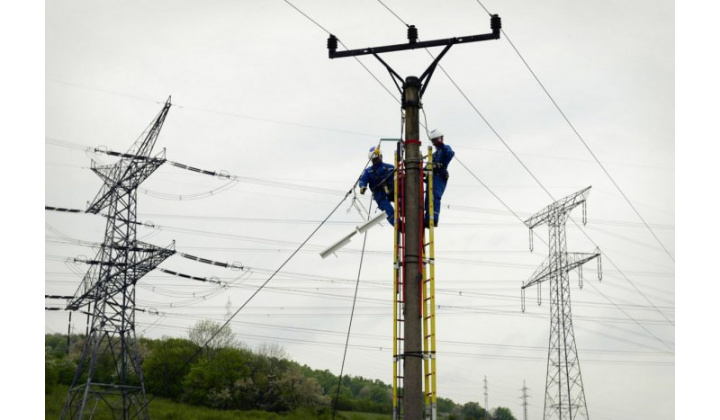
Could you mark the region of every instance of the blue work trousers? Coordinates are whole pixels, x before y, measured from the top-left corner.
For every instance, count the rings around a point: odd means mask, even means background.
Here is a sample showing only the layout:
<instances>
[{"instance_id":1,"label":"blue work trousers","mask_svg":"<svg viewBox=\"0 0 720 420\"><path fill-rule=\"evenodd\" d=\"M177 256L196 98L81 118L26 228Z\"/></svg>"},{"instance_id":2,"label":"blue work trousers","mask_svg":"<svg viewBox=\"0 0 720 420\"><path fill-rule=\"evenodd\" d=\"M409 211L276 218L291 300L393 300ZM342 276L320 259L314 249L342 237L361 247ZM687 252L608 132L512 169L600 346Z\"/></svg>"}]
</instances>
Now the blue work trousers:
<instances>
[{"instance_id":1,"label":"blue work trousers","mask_svg":"<svg viewBox=\"0 0 720 420\"><path fill-rule=\"evenodd\" d=\"M441 209L441 199L443 195L447 185L447 180L441 176L435 175L433 178L433 198L434 226L438 225L440 211ZM429 224L429 213L428 194L425 194L425 206L424 225L426 228Z\"/></svg>"},{"instance_id":2,"label":"blue work trousers","mask_svg":"<svg viewBox=\"0 0 720 420\"><path fill-rule=\"evenodd\" d=\"M392 203L387 194L383 191L379 191L374 193L373 197L379 209L383 210L386 213L387 219L391 226L394 226L394 209Z\"/></svg>"}]
</instances>

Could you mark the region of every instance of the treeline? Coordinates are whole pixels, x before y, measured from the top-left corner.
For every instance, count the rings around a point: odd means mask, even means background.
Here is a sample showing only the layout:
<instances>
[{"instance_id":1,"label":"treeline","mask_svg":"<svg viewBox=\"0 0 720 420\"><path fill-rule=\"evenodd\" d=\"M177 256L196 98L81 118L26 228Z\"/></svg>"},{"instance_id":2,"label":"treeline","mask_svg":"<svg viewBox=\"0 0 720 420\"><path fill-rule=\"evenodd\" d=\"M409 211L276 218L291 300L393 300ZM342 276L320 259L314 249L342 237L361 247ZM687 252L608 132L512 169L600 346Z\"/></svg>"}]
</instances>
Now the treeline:
<instances>
[{"instance_id":1,"label":"treeline","mask_svg":"<svg viewBox=\"0 0 720 420\"><path fill-rule=\"evenodd\" d=\"M212 330L218 326L203 321L190 330L190 339L164 337L160 339L139 338L138 343L143 369L145 387L148 394L167 398L173 401L219 409L260 410L279 413L300 410L310 410L318 413L327 412L336 405L336 410L388 414L392 413L392 387L382 381L347 375L343 376L338 393L338 377L327 370L317 370L290 360L282 347L267 345L252 350L234 341L231 334L217 334L209 346L201 347L218 330ZM68 349L68 336L59 334L46 334L45 373L46 391L57 384L70 385L82 353L86 337L73 335ZM471 402L461 406L448 399L439 398L438 411L441 418L462 420L469 419L476 420L485 419L485 412L477 403ZM114 362L108 357L97 362L96 382L114 383ZM487 420L515 420L508 409L497 408Z\"/></svg>"}]
</instances>

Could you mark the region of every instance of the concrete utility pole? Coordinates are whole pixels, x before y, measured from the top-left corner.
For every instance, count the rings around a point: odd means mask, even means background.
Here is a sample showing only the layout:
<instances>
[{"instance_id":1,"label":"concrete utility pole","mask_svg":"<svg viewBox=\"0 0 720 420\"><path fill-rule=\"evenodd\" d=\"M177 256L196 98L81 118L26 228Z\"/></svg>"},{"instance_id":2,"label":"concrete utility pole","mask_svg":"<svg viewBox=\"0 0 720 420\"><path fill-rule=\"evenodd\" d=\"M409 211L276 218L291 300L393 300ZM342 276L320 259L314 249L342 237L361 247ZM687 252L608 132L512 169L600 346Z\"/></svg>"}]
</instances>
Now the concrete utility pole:
<instances>
[{"instance_id":1,"label":"concrete utility pole","mask_svg":"<svg viewBox=\"0 0 720 420\"><path fill-rule=\"evenodd\" d=\"M420 152L419 129L419 113L420 103L419 98L420 82L417 77L411 76L405 80L403 96L403 108L406 116L405 131L405 162L406 174L404 202L406 206L405 229L406 246L405 263L406 274L405 345L404 370L405 374L404 391L404 412L408 419L422 419L424 397L422 387L423 380L422 357L422 341L421 296L423 232L422 220L423 216L422 181L422 156Z\"/></svg>"},{"instance_id":2,"label":"concrete utility pole","mask_svg":"<svg viewBox=\"0 0 720 420\"><path fill-rule=\"evenodd\" d=\"M424 411L425 396L423 392L423 359L430 356L423 351L421 286L423 277L424 205L423 194L423 160L421 151L419 115L422 96L439 61L448 51L453 44L500 39L501 20L496 14L490 18L492 33L421 42L418 39L418 32L414 25L408 25L408 43L355 50L337 51L338 40L334 35L330 35L327 44L330 59L363 55L373 55L387 68L402 96L402 106L405 116L404 163L405 171L405 186L401 198L405 208L405 216L402 228L405 236L404 281L405 286L404 353L400 356L404 364L403 390L400 394L402 399L402 411L396 414L396 420L401 417L410 420L419 420L423 418L423 412L433 413L433 411ZM404 79L393 70L378 54L411 49L434 47L445 47L420 77L410 76ZM428 414L432 417L437 414Z\"/></svg>"}]
</instances>

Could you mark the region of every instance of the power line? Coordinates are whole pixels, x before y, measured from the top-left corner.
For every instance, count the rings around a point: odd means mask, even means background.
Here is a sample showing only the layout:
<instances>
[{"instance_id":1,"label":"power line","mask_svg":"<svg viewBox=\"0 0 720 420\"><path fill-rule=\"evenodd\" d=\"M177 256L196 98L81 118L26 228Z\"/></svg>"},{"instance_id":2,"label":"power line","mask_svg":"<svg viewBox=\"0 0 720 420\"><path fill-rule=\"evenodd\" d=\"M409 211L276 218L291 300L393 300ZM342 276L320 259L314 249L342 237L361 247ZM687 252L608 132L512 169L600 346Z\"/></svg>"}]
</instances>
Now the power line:
<instances>
[{"instance_id":1,"label":"power line","mask_svg":"<svg viewBox=\"0 0 720 420\"><path fill-rule=\"evenodd\" d=\"M642 222L671 260L675 262L674 256L670 252L665 246L626 195L595 154L581 135L549 92L517 48L502 28L501 30L504 37L508 42L536 81L558 111L567 124L608 178L616 188L637 216ZM480 1L476 0L479 5L490 15L490 13Z\"/></svg>"},{"instance_id":2,"label":"power line","mask_svg":"<svg viewBox=\"0 0 720 420\"><path fill-rule=\"evenodd\" d=\"M393 99L399 103L400 101L393 92L392 92L365 66L357 57L353 57L366 71ZM321 25L318 22L311 18L305 13L287 0L284 0L286 3L318 27L323 30L326 34L331 35L331 32ZM337 39L337 40L346 50L348 49L345 45L341 40Z\"/></svg>"},{"instance_id":3,"label":"power line","mask_svg":"<svg viewBox=\"0 0 720 420\"><path fill-rule=\"evenodd\" d=\"M440 69L463 97L479 117L484 121L487 126L495 135L513 156L516 160L546 193L555 202L554 197L525 164L514 151L500 135L459 86L455 81L441 65L437 65ZM637 288L634 284L620 269L611 258L606 255L606 260L618 270L623 276L644 299L654 306L644 293ZM477 177L473 175L484 187L522 222L522 219L518 217L516 213L511 210L508 206ZM598 246L584 229L580 228L581 232L597 247ZM658 313L666 319L671 325L675 324L658 309ZM403 24L408 25L394 13L393 13ZM386 9L391 10L385 4L378 0ZM432 53L426 49L427 53L432 57L434 57ZM571 218L574 224L579 227L575 221ZM643 223L649 228L647 224L643 219ZM462 165L469 171L468 167Z\"/></svg>"}]
</instances>

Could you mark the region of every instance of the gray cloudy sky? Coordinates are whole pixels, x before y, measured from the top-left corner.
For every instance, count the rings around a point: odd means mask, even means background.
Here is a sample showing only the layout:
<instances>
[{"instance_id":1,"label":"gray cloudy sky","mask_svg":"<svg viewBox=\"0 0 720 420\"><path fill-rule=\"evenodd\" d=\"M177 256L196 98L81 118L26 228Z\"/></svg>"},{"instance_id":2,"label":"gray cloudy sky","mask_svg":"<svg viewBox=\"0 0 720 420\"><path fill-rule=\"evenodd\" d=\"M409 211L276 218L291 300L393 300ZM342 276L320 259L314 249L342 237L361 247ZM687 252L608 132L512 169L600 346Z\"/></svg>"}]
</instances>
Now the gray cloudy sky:
<instances>
[{"instance_id":1,"label":"gray cloudy sky","mask_svg":"<svg viewBox=\"0 0 720 420\"><path fill-rule=\"evenodd\" d=\"M550 310L547 294L537 307L535 290L529 291L526 312L522 314L519 287L544 260L548 248L536 237L534 253L528 251L528 233L521 220L545 207L555 200L591 185L586 228L568 223L568 252L590 252L598 245L604 254L602 283L597 281L595 263L586 266L584 288L579 290L576 274L571 275L574 324L589 412L594 419L675 418L675 50L674 3L668 0L511 2L462 0L263 1L99 1L46 2L45 17L45 205L84 209L101 185L89 168L91 160L111 164L114 158L88 150L97 147L126 152L171 94L173 105L155 149L165 148L169 160L212 171L224 170L240 179L232 183L165 165L140 187L138 218L158 226L138 232L143 241L163 246L174 240L178 251L217 261L238 261L253 269L243 273L202 265L174 255L160 267L200 277L217 277L230 286L222 289L153 271L138 284L137 305L159 314L138 313L137 333L148 337L185 336L190 325L204 318L222 321L228 311L234 312L338 204L364 167L367 149L381 138L400 137L401 116L397 92L385 68L371 57L328 60L325 45L329 30L350 49L406 42L405 23L417 25L422 41L489 32L488 10L501 16L504 31L622 192L616 188L505 39L453 46L432 79L423 100L428 128L441 128L456 154L436 236L438 327L438 387L440 395L461 403L483 400L483 377L488 377L489 407L506 406L521 419L520 390L524 380L530 389L530 419L542 417ZM238 339L251 346L272 342L284 346L295 361L339 373L362 244L358 238L335 257L322 260L317 253L362 222L347 199L303 249L230 324ZM392 381L392 230L386 224L369 232L345 373ZM72 295L88 267L67 260L95 252L86 242L102 242L105 222L99 216L45 212L45 294ZM386 54L382 57L401 75L419 75L433 59L425 50ZM45 333L67 331L67 312L45 312ZM622 194L628 197L659 240L637 216ZM83 332L85 320L74 316L74 332ZM391 160L392 144L383 144L386 162ZM545 240L546 226L536 231ZM581 221L580 208L572 216Z\"/></svg>"}]
</instances>

